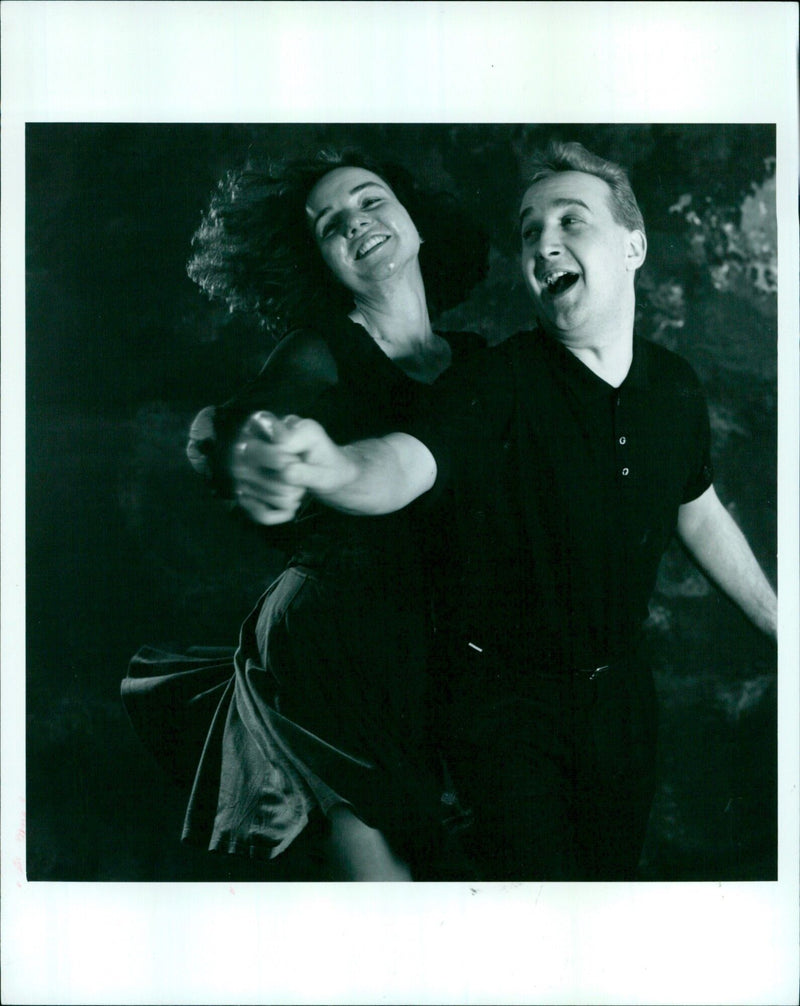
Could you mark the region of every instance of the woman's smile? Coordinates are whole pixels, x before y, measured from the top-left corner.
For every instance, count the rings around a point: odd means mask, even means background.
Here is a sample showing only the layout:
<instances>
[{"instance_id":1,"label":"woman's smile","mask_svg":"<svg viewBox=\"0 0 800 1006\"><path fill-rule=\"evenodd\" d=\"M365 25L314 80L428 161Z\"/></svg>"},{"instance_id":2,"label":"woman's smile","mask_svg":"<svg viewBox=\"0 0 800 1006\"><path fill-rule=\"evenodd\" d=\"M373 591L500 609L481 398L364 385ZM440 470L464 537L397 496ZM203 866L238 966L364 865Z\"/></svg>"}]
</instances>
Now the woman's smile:
<instances>
[{"instance_id":1,"label":"woman's smile","mask_svg":"<svg viewBox=\"0 0 800 1006\"><path fill-rule=\"evenodd\" d=\"M306 202L307 219L324 262L338 281L355 294L375 291L375 284L403 274L404 268L417 261L420 243L419 235L407 211L383 179L366 169L354 167L341 167L333 170L322 178L310 192Z\"/></svg>"},{"instance_id":2,"label":"woman's smile","mask_svg":"<svg viewBox=\"0 0 800 1006\"><path fill-rule=\"evenodd\" d=\"M360 260L380 246L384 244L389 240L390 236L382 233L368 236L366 240L361 243L356 252L355 259Z\"/></svg>"}]
</instances>

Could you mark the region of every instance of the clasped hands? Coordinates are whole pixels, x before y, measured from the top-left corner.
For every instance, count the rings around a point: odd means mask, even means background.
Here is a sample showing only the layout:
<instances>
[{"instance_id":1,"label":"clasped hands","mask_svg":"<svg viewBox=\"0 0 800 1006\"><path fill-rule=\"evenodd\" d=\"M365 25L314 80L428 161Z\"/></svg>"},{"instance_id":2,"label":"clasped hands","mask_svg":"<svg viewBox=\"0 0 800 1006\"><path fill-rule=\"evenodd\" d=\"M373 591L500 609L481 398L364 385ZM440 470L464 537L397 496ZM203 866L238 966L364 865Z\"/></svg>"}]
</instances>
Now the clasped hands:
<instances>
[{"instance_id":1,"label":"clasped hands","mask_svg":"<svg viewBox=\"0 0 800 1006\"><path fill-rule=\"evenodd\" d=\"M230 455L230 474L237 504L254 521L263 525L275 525L289 522L294 519L307 493L323 498L326 492L335 491L352 477L352 466L345 452L330 439L322 426L313 420L291 415L279 418L269 412L261 411L251 415L241 428Z\"/></svg>"}]
</instances>

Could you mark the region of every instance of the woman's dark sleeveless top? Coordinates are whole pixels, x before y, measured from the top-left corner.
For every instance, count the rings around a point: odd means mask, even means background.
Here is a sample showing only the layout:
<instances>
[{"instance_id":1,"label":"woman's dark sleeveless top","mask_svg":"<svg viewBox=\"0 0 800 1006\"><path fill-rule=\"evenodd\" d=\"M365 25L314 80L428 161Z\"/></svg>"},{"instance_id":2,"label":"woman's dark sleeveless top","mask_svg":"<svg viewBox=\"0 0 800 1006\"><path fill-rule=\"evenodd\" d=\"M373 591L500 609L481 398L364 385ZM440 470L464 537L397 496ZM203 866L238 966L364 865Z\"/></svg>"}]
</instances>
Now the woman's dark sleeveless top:
<instances>
[{"instance_id":1,"label":"woman's dark sleeveless top","mask_svg":"<svg viewBox=\"0 0 800 1006\"><path fill-rule=\"evenodd\" d=\"M271 859L301 832L314 805L324 811L341 799L410 854L425 848L425 833L433 850L441 809L435 747L427 723L426 703L431 616L431 555L441 555L439 538L438 508L418 504L382 517L344 515L311 501L291 525L264 530L273 545L277 529L289 557L285 570L242 625L237 653L232 657L168 655L145 648L134 660L122 694L143 740L160 715L158 737L175 737L159 755L163 763L179 757L193 786L184 826L184 839L212 848ZM419 413L436 387L412 380L384 354L362 327L346 319L320 334L303 330L281 343L258 377L223 406L202 411L193 425L188 453L195 468L207 475L221 495L231 495L224 476L226 458L243 421L256 410L316 418L338 444L403 430L406 418ZM478 335L448 335L456 368L486 345Z\"/></svg>"}]
</instances>

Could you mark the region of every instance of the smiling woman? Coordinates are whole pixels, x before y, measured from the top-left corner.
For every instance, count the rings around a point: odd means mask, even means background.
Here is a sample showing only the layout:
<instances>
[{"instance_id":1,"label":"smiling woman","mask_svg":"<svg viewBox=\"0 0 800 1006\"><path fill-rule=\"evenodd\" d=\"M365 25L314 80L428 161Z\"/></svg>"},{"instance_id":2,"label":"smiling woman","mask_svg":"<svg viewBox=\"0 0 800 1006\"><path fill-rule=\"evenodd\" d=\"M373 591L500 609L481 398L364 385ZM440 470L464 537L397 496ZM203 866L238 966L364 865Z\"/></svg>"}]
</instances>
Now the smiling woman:
<instances>
[{"instance_id":1,"label":"smiling woman","mask_svg":"<svg viewBox=\"0 0 800 1006\"><path fill-rule=\"evenodd\" d=\"M428 653L432 630L429 576L422 561L424 529L410 512L364 521L321 508L296 492L274 493L267 476L279 462L263 412L311 415L344 441L391 431L436 388L434 383L455 358L479 352L484 342L474 335L441 335L432 328L431 311L461 300L486 271L488 242L446 195L425 196L405 172L357 156L326 153L308 161L231 173L221 182L194 240L189 275L211 296L259 317L265 330L282 337L259 376L224 406L202 410L192 426L188 451L192 464L239 512L265 528L291 516L297 518L281 540L289 555L285 570L256 603L240 632L236 653L166 653L146 647L134 659L122 692L137 731L175 775L177 766L192 786L183 831L184 841L269 862L279 856L292 879L377 880L445 879L453 865L453 799L441 800L447 781L428 723ZM433 237L421 249L419 220ZM446 240L457 226L459 242Z\"/></svg>"},{"instance_id":2,"label":"smiling woman","mask_svg":"<svg viewBox=\"0 0 800 1006\"><path fill-rule=\"evenodd\" d=\"M314 188L309 195L306 212L323 260L337 280L357 295L362 291L369 296L373 282L389 277L395 277L403 267L419 272L418 255L421 242L411 217L385 182L372 172L356 167L342 167L328 173Z\"/></svg>"},{"instance_id":3,"label":"smiling woman","mask_svg":"<svg viewBox=\"0 0 800 1006\"><path fill-rule=\"evenodd\" d=\"M352 296L328 268L307 217L307 202L317 182L342 167L356 168L380 180L409 215L424 242L418 253L428 307L434 316L462 302L486 273L488 242L449 192L423 190L406 169L393 163L382 164L359 151L347 147L341 151L326 149L313 157L285 162L253 160L242 168L230 171L221 180L193 240L194 253L188 265L189 276L212 298L224 301L231 310L254 315L274 338L281 338L293 325L314 324L352 309Z\"/></svg>"},{"instance_id":4,"label":"smiling woman","mask_svg":"<svg viewBox=\"0 0 800 1006\"><path fill-rule=\"evenodd\" d=\"M411 216L387 183L371 171L348 165L329 172L311 190L306 207L306 214L322 258L333 276L352 294L354 305L349 317L364 327L387 355L410 373L426 382L429 366L434 374L448 364L450 355L449 345L441 339L428 339L427 309L419 255L422 242Z\"/></svg>"}]
</instances>

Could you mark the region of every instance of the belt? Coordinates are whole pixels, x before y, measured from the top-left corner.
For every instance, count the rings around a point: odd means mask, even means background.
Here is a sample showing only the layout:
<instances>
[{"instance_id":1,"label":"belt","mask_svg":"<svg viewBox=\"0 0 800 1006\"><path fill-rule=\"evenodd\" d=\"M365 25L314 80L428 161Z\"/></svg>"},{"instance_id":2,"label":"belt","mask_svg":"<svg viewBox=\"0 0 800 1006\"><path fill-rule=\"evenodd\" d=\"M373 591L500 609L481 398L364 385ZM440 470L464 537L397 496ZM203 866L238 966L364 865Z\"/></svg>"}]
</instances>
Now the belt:
<instances>
[{"instance_id":1,"label":"belt","mask_svg":"<svg viewBox=\"0 0 800 1006\"><path fill-rule=\"evenodd\" d=\"M529 668L526 672L530 677L548 681L562 681L573 680L591 682L597 680L600 676L608 674L619 662L616 661L589 667L571 668L564 667L551 670L545 670L539 667L535 668Z\"/></svg>"},{"instance_id":2,"label":"belt","mask_svg":"<svg viewBox=\"0 0 800 1006\"><path fill-rule=\"evenodd\" d=\"M587 678L591 681L610 670L617 664L621 663L625 658L621 658L616 660L612 660L605 664L597 664L593 667L572 667L561 670L548 672L542 671L535 671L532 673L540 677L555 678L564 678L566 675L571 674L576 677ZM477 653L484 653L484 648L474 643L470 642L466 645Z\"/></svg>"},{"instance_id":3,"label":"belt","mask_svg":"<svg viewBox=\"0 0 800 1006\"><path fill-rule=\"evenodd\" d=\"M603 664L595 667L574 669L570 672L575 676L584 677L591 681L596 679L600 675L610 670L613 664Z\"/></svg>"}]
</instances>

